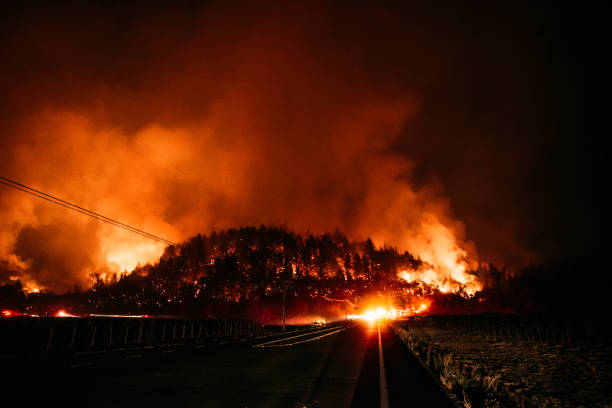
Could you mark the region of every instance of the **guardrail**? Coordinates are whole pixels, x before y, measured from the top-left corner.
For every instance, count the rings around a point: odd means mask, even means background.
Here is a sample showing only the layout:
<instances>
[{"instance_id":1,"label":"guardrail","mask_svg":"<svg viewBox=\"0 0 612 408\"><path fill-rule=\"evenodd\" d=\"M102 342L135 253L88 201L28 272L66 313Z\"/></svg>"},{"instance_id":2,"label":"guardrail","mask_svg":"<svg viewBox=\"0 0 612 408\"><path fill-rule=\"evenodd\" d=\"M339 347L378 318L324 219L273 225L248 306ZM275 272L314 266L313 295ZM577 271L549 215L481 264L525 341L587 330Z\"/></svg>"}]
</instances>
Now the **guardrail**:
<instances>
[{"instance_id":1,"label":"guardrail","mask_svg":"<svg viewBox=\"0 0 612 408\"><path fill-rule=\"evenodd\" d=\"M0 353L21 352L37 352L60 353L106 351L122 348L133 348L181 343L188 344L197 344L216 339L239 337L253 337L263 333L263 327L255 321L243 319L194 319L160 318L72 317L14 317L7 319L0 319Z\"/></svg>"}]
</instances>

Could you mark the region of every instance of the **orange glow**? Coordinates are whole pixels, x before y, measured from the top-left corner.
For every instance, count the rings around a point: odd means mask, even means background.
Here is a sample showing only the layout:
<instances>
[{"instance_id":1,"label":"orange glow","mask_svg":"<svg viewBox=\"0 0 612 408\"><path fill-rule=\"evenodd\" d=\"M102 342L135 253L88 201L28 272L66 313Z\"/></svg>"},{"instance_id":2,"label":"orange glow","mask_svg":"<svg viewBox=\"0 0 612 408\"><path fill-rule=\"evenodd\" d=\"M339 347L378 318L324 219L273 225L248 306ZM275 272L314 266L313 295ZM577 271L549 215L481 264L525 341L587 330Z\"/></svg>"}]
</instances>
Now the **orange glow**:
<instances>
[{"instance_id":1,"label":"orange glow","mask_svg":"<svg viewBox=\"0 0 612 408\"><path fill-rule=\"evenodd\" d=\"M403 279L409 283L416 283L436 289L443 293L456 293L461 290L471 296L483 287L472 274L467 273L467 269L466 265L457 263L453 265L448 265L440 264L436 266L425 264L420 268L416 270L402 270L397 273L398 277Z\"/></svg>"},{"instance_id":2,"label":"orange glow","mask_svg":"<svg viewBox=\"0 0 612 408\"><path fill-rule=\"evenodd\" d=\"M60 310L56 313L56 317L74 317L74 315L68 313L64 310Z\"/></svg>"},{"instance_id":3,"label":"orange glow","mask_svg":"<svg viewBox=\"0 0 612 408\"><path fill-rule=\"evenodd\" d=\"M128 233L123 231L116 231L109 230L108 233L110 239L102 245L102 251L106 259L107 264L113 272L121 273L124 272L130 272L139 264L144 264L148 262L155 262L163 251L165 245L159 242L145 239L136 239Z\"/></svg>"},{"instance_id":4,"label":"orange glow","mask_svg":"<svg viewBox=\"0 0 612 408\"><path fill-rule=\"evenodd\" d=\"M412 316L426 312L429 307L429 303L425 301L416 306L412 306L405 309L397 309L393 307L374 306L367 309L362 314L354 314L348 315L348 318L352 320L363 320L371 323L382 320L394 320L406 316Z\"/></svg>"},{"instance_id":5,"label":"orange glow","mask_svg":"<svg viewBox=\"0 0 612 408\"><path fill-rule=\"evenodd\" d=\"M413 311L414 314L418 314L427 310L428 306L427 304L423 303L417 308L417 309Z\"/></svg>"},{"instance_id":6,"label":"orange glow","mask_svg":"<svg viewBox=\"0 0 612 408\"><path fill-rule=\"evenodd\" d=\"M360 56L342 56L332 64L321 64L319 49L308 44L301 28L285 22L276 13L260 15L262 31L253 37L250 27L234 27L229 43L198 41L217 31L216 23L198 25L192 37L167 55L162 41L161 55L179 64L147 64L135 87L104 82L83 87L82 104L64 103L64 88L18 98L46 108L28 110L16 117L2 173L19 175L19 181L128 224L178 242L197 234L250 225L282 224L297 232L342 230L351 240L360 241L370 236L377 246L388 245L411 253L432 267L409 272L405 280L423 282L449 292L465 288L470 294L480 286L466 271L477 256L463 236L462 224L453 218L445 197L435 189L413 187L414 162L395 151L397 141L404 137L405 124L419 115L423 103L414 92L399 92L393 98L369 84L345 80L339 72L353 73ZM91 286L91 277L132 271L136 265L156 261L163 252L163 245L47 204L21 193L2 190L0 204L0 263L7 264L23 283L29 278L38 288L58 293ZM147 83L148 78L180 78L178 85L166 80ZM79 78L79 70L75 68L75 84L87 84L91 77ZM287 103L285 95L299 95ZM49 44L65 44L62 39Z\"/></svg>"},{"instance_id":7,"label":"orange glow","mask_svg":"<svg viewBox=\"0 0 612 408\"><path fill-rule=\"evenodd\" d=\"M3 310L2 311L2 316L5 317L10 317L16 315L16 313L10 310L6 309L5 309Z\"/></svg>"},{"instance_id":8,"label":"orange glow","mask_svg":"<svg viewBox=\"0 0 612 408\"><path fill-rule=\"evenodd\" d=\"M351 315L351 318L364 320L370 322L382 320L393 320L403 315L404 311L393 308L386 308L380 306L368 309L362 314L358 315Z\"/></svg>"}]
</instances>

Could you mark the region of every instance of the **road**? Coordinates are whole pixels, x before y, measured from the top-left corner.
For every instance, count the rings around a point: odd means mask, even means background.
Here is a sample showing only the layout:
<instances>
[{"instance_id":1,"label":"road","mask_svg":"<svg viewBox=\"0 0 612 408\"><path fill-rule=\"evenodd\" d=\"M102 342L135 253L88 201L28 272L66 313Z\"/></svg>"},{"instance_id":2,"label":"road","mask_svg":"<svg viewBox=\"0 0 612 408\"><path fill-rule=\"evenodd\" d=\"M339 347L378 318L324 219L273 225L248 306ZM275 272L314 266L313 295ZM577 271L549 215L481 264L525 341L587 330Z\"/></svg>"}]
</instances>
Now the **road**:
<instances>
[{"instance_id":1,"label":"road","mask_svg":"<svg viewBox=\"0 0 612 408\"><path fill-rule=\"evenodd\" d=\"M37 369L14 381L3 381L6 389L2 393L4 400L18 402L25 406L72 406L95 407L380 407L449 407L453 406L412 355L386 325L356 323L348 326L316 329L307 334L295 333L284 336L271 336L257 339L255 343L210 347L197 350L168 350L144 355L136 354L114 361L101 361L95 364L79 365L63 368L51 367Z\"/></svg>"}]
</instances>

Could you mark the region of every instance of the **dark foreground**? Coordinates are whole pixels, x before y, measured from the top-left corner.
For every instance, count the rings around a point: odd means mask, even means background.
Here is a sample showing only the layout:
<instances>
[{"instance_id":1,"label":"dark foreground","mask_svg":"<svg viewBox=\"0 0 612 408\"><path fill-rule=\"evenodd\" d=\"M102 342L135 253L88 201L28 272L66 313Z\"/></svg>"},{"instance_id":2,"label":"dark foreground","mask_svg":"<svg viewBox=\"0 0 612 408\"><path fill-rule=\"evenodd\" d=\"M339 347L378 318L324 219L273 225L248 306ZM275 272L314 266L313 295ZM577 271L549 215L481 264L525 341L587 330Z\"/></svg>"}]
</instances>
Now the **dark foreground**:
<instances>
[{"instance_id":1,"label":"dark foreground","mask_svg":"<svg viewBox=\"0 0 612 408\"><path fill-rule=\"evenodd\" d=\"M95 360L73 361L65 367L58 365L34 366L15 378L5 371L2 375L2 400L8 403L2 406L191 407L378 407L386 406L437 407L451 407L449 400L403 344L386 326L381 325L380 332L384 369L382 371L379 356L379 333L376 325L357 325L316 330L299 338L294 334L261 338L252 343L227 344L194 349L170 349L124 355L119 358L102 357Z\"/></svg>"}]
</instances>

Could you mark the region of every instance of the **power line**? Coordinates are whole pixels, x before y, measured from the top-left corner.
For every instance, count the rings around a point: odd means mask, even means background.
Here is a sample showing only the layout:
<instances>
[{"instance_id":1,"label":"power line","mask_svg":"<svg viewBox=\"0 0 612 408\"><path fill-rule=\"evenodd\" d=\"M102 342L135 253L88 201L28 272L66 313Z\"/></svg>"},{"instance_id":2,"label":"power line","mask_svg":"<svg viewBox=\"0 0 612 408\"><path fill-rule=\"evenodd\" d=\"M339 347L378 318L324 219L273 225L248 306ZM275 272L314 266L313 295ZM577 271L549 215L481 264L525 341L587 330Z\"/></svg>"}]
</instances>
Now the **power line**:
<instances>
[{"instance_id":1,"label":"power line","mask_svg":"<svg viewBox=\"0 0 612 408\"><path fill-rule=\"evenodd\" d=\"M84 208L54 196L25 185L5 177L0 176L0 184L13 188L58 205L80 213L115 226L163 243L170 245L177 245L174 242L134 227L98 213Z\"/></svg>"},{"instance_id":2,"label":"power line","mask_svg":"<svg viewBox=\"0 0 612 408\"><path fill-rule=\"evenodd\" d=\"M148 237L151 238L174 245L174 243L170 241L147 232L110 218L98 213L91 211L69 202L17 182L13 180L0 176L0 182L5 181L3 184L7 185L6 182L14 184L9 186L52 202L78 212L84 213L95 218L129 230L140 234L144 234ZM42 198L40 195L46 196Z\"/></svg>"}]
</instances>

